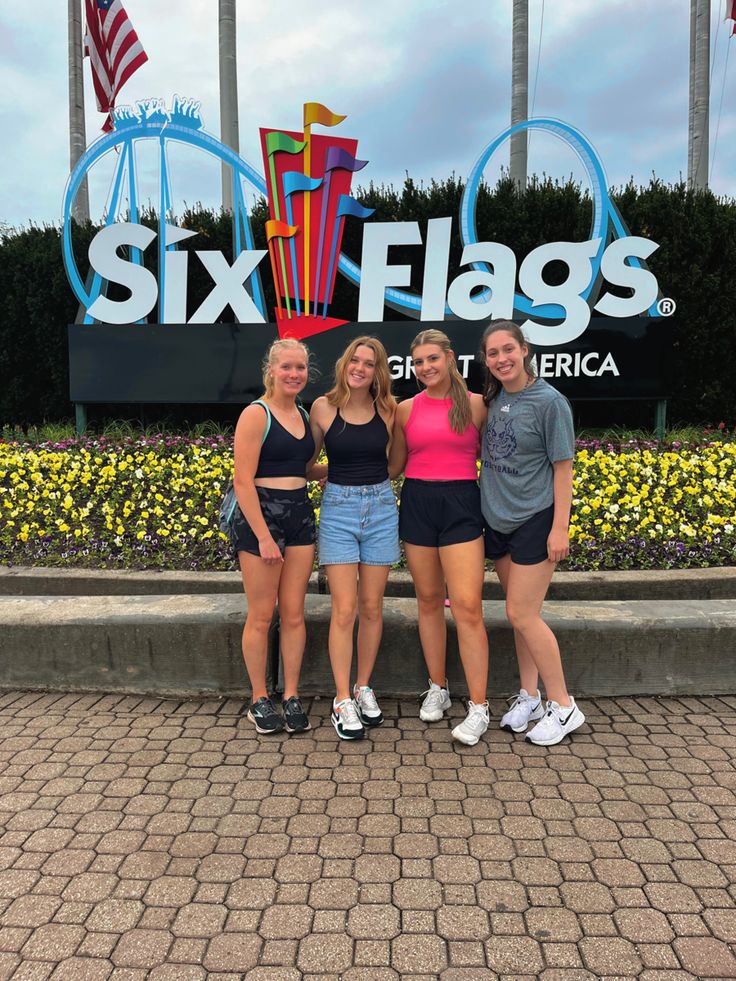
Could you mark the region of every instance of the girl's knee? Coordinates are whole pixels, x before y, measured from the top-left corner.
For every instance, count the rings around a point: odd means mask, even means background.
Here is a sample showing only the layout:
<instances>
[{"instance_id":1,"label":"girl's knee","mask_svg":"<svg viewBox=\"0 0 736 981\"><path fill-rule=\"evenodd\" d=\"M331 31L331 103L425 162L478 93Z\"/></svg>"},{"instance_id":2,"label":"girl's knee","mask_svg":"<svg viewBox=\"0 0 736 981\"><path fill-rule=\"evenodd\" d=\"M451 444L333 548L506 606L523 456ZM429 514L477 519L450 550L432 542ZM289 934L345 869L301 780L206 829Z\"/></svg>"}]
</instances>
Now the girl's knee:
<instances>
[{"instance_id":1,"label":"girl's knee","mask_svg":"<svg viewBox=\"0 0 736 981\"><path fill-rule=\"evenodd\" d=\"M376 600L364 600L359 603L359 614L361 621L365 622L369 621L374 622L380 621L382 614L382 599Z\"/></svg>"},{"instance_id":2,"label":"girl's knee","mask_svg":"<svg viewBox=\"0 0 736 981\"><path fill-rule=\"evenodd\" d=\"M534 609L528 607L513 600L506 599L506 615L509 622L513 628L522 631L531 624L540 619L539 613Z\"/></svg>"},{"instance_id":3,"label":"girl's knee","mask_svg":"<svg viewBox=\"0 0 736 981\"><path fill-rule=\"evenodd\" d=\"M331 618L334 625L342 629L350 629L354 624L357 612L357 603L341 604L336 604L333 599Z\"/></svg>"},{"instance_id":4,"label":"girl's knee","mask_svg":"<svg viewBox=\"0 0 736 981\"><path fill-rule=\"evenodd\" d=\"M432 613L443 608L445 597L444 591L440 592L431 591L423 592L417 591L416 596L420 613Z\"/></svg>"}]
</instances>

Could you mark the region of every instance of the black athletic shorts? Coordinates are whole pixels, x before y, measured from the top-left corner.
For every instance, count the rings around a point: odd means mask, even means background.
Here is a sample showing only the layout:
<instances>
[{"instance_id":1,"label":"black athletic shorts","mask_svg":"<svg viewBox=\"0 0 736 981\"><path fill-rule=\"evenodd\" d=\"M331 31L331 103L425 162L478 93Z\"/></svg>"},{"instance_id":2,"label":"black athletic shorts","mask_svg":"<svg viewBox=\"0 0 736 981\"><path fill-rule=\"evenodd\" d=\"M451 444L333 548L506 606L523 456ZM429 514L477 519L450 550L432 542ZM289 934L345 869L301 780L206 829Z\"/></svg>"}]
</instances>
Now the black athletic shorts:
<instances>
[{"instance_id":1,"label":"black athletic shorts","mask_svg":"<svg viewBox=\"0 0 736 981\"><path fill-rule=\"evenodd\" d=\"M409 544L430 547L441 547L475 540L483 535L483 521L480 505L480 492L477 482L472 480L429 481L407 478L402 485L399 514L399 538Z\"/></svg>"},{"instance_id":2,"label":"black athletic shorts","mask_svg":"<svg viewBox=\"0 0 736 981\"><path fill-rule=\"evenodd\" d=\"M547 540L552 528L554 512L554 504L541 511L534 515L511 533L505 535L486 527L485 534L485 549L486 559L495 560L510 554L512 562L521 565L533 565L548 560Z\"/></svg>"},{"instance_id":3,"label":"black athletic shorts","mask_svg":"<svg viewBox=\"0 0 736 981\"><path fill-rule=\"evenodd\" d=\"M307 486L292 490L256 487L263 517L271 535L282 553L290 546L313 545L316 540L316 530L314 510L307 493ZM235 552L243 551L256 555L260 554L258 540L238 506L234 510L231 539Z\"/></svg>"}]
</instances>

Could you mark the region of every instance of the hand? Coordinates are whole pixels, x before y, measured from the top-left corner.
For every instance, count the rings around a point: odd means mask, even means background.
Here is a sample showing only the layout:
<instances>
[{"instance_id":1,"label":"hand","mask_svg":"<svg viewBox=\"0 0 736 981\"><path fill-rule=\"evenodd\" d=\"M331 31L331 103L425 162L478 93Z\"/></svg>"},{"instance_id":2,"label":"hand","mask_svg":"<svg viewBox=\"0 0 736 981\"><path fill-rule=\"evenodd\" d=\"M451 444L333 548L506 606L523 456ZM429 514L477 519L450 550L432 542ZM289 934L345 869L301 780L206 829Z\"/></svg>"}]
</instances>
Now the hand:
<instances>
[{"instance_id":1,"label":"hand","mask_svg":"<svg viewBox=\"0 0 736 981\"><path fill-rule=\"evenodd\" d=\"M547 543L548 561L556 563L567 557L570 551L569 540L569 533L568 529L557 529L553 527L547 539Z\"/></svg>"},{"instance_id":2,"label":"hand","mask_svg":"<svg viewBox=\"0 0 736 981\"><path fill-rule=\"evenodd\" d=\"M271 536L259 541L259 549L260 557L269 565L275 564L283 562L283 557L277 545Z\"/></svg>"}]
</instances>

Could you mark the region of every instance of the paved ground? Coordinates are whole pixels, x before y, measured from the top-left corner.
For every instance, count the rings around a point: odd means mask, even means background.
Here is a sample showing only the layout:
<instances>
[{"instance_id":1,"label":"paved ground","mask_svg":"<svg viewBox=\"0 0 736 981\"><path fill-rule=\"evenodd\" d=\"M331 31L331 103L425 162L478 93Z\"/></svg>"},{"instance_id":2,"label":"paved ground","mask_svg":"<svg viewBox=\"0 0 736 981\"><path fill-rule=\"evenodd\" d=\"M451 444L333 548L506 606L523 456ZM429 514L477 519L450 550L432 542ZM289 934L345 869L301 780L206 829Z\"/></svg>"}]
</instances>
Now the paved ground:
<instances>
[{"instance_id":1,"label":"paved ground","mask_svg":"<svg viewBox=\"0 0 736 981\"><path fill-rule=\"evenodd\" d=\"M491 978L566 981L597 978L675 981L736 977L736 699L607 699L583 703L590 723L569 742L547 751L494 729L475 749L454 747L446 722L430 727L418 722L416 702L384 703L391 720L362 743L337 744L324 701L313 704L314 732L298 737L256 738L239 701L186 702L133 697L13 693L0 696L0 977L17 981L196 981L210 977L230 981L390 981L486 981Z\"/></svg>"}]
</instances>

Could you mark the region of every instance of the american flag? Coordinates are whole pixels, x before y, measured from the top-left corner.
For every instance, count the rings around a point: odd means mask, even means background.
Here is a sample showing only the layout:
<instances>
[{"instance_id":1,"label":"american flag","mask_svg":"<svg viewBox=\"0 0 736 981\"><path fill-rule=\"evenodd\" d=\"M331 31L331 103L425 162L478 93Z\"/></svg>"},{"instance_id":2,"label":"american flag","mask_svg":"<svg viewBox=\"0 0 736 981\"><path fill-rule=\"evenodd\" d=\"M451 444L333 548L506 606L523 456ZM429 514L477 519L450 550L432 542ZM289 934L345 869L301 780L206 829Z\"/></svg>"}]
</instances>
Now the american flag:
<instances>
[{"instance_id":1,"label":"american flag","mask_svg":"<svg viewBox=\"0 0 736 981\"><path fill-rule=\"evenodd\" d=\"M93 81L98 109L108 114L102 129L107 132L112 129L111 111L114 107L117 93L134 72L148 60L147 56L129 19L120 0L85 0L87 32L85 40L86 52L90 57Z\"/></svg>"}]
</instances>

